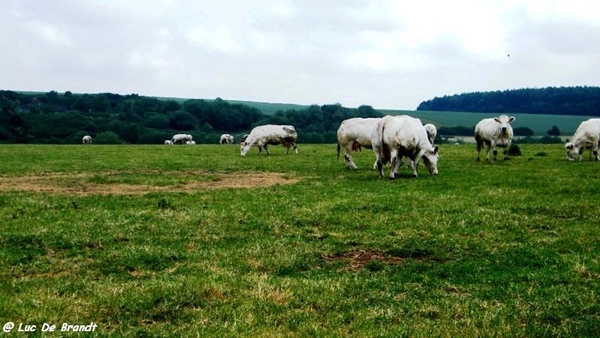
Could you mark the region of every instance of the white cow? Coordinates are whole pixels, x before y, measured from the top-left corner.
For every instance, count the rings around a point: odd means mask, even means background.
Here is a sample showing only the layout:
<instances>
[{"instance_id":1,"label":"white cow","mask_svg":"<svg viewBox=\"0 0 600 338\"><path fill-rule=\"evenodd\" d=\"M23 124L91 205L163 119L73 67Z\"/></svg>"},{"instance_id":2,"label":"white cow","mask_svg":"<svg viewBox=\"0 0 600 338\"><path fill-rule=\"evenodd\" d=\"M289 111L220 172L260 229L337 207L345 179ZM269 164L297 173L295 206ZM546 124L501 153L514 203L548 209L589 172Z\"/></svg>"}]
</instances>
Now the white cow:
<instances>
[{"instance_id":1,"label":"white cow","mask_svg":"<svg viewBox=\"0 0 600 338\"><path fill-rule=\"evenodd\" d=\"M172 144L188 144L186 143L192 141L193 138L192 135L188 134L175 134L172 138Z\"/></svg>"},{"instance_id":2,"label":"white cow","mask_svg":"<svg viewBox=\"0 0 600 338\"><path fill-rule=\"evenodd\" d=\"M268 145L275 145L282 144L286 149L285 155L289 153L289 148L293 146L296 155L298 154L297 143L297 134L295 128L290 125L264 125L253 128L250 133L243 143L241 143L241 156L245 156L251 147L255 145L259 148L259 155L262 154L263 147L269 156L270 154L268 149Z\"/></svg>"},{"instance_id":3,"label":"white cow","mask_svg":"<svg viewBox=\"0 0 600 338\"><path fill-rule=\"evenodd\" d=\"M346 166L351 169L358 169L351 156L352 152L355 151L361 150L361 147L372 149L371 135L373 130L377 128L377 124L381 118L350 118L342 122L337 132L337 137L338 141L337 148L337 157L339 160L340 150L342 147L346 155L344 155ZM373 167L376 168L376 162Z\"/></svg>"},{"instance_id":4,"label":"white cow","mask_svg":"<svg viewBox=\"0 0 600 338\"><path fill-rule=\"evenodd\" d=\"M86 136L83 136L82 141L83 144L91 144L92 142L92 137L88 135L84 135Z\"/></svg>"},{"instance_id":5,"label":"white cow","mask_svg":"<svg viewBox=\"0 0 600 338\"><path fill-rule=\"evenodd\" d=\"M437 135L437 129L434 124L429 123L424 125L425 128L428 136L428 138L431 144L433 145Z\"/></svg>"},{"instance_id":6,"label":"white cow","mask_svg":"<svg viewBox=\"0 0 600 338\"><path fill-rule=\"evenodd\" d=\"M600 140L600 118L593 118L588 120L581 122L570 142L565 143L566 156L569 161L581 160L581 156L585 148L589 148L596 161L600 160L598 152Z\"/></svg>"},{"instance_id":7,"label":"white cow","mask_svg":"<svg viewBox=\"0 0 600 338\"><path fill-rule=\"evenodd\" d=\"M429 123L424 125L430 144L433 145L436 137L437 135L437 129L434 125ZM406 160L406 164L408 168L413 170L414 171L418 165L419 164L415 164L411 159L407 157ZM374 168L376 168L376 164L375 163Z\"/></svg>"},{"instance_id":8,"label":"white cow","mask_svg":"<svg viewBox=\"0 0 600 338\"><path fill-rule=\"evenodd\" d=\"M390 162L390 173L389 178L393 180L396 176L401 162L402 157L406 156L416 164L413 168L413 175L418 178L417 167L422 158L426 167L431 174L436 175L438 174L437 164L438 160L438 147L433 147L428 138L426 130L420 120L406 115L393 116L387 115L378 122L378 126L373 131L371 137L373 149L377 159L377 165L380 177L384 177L383 168L384 163Z\"/></svg>"},{"instance_id":9,"label":"white cow","mask_svg":"<svg viewBox=\"0 0 600 338\"><path fill-rule=\"evenodd\" d=\"M487 118L480 121L475 127L474 135L477 145L477 161L480 161L480 152L484 145L484 143L487 147L486 152L486 161L489 161L489 157L490 149L493 149L494 160L496 160L497 152L497 147L504 148L504 160L508 159L507 153L513 138L513 130L510 124L516 119L513 117L509 117L505 115L500 115L502 116L491 118Z\"/></svg>"},{"instance_id":10,"label":"white cow","mask_svg":"<svg viewBox=\"0 0 600 338\"><path fill-rule=\"evenodd\" d=\"M166 145L173 145L172 141L170 140L165 140L164 143Z\"/></svg>"},{"instance_id":11,"label":"white cow","mask_svg":"<svg viewBox=\"0 0 600 338\"><path fill-rule=\"evenodd\" d=\"M234 136L229 134L223 134L220 136L220 140L219 143L223 145L224 144L232 144L234 141Z\"/></svg>"}]
</instances>

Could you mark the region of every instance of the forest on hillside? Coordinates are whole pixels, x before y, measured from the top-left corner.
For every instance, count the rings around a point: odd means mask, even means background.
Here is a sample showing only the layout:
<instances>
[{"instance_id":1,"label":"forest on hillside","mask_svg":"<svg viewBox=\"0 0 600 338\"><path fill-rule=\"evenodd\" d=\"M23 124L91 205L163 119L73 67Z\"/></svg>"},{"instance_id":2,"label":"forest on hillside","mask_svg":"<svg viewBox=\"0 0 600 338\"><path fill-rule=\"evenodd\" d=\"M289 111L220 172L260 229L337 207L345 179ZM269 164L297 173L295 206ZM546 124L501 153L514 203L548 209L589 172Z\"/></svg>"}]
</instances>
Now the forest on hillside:
<instances>
[{"instance_id":1,"label":"forest on hillside","mask_svg":"<svg viewBox=\"0 0 600 338\"><path fill-rule=\"evenodd\" d=\"M600 116L600 87L577 86L579 87L551 87L536 89L520 89L500 91L464 93L449 96L437 97L420 103L417 110L429 111L479 112L502 113L518 113L539 114L572 115Z\"/></svg>"},{"instance_id":2,"label":"forest on hillside","mask_svg":"<svg viewBox=\"0 0 600 338\"><path fill-rule=\"evenodd\" d=\"M342 121L352 117L379 117L383 115L368 105L357 108L347 108L337 104L308 106L304 109L279 110L274 114L268 115L256 108L240 103L232 103L218 98L214 100L193 99L182 101L142 96L136 94L124 95L107 93L93 94L75 94L71 92L23 93L5 90L0 90L0 143L41 143L64 144L81 143L82 137L87 134L93 137L94 143L113 144L125 143L134 144L162 144L174 134L181 133L192 134L196 143L218 143L221 133L233 134L237 141L242 134L249 133L254 126L266 124L292 124L297 129L300 141L306 143L337 143L336 131Z\"/></svg>"}]
</instances>

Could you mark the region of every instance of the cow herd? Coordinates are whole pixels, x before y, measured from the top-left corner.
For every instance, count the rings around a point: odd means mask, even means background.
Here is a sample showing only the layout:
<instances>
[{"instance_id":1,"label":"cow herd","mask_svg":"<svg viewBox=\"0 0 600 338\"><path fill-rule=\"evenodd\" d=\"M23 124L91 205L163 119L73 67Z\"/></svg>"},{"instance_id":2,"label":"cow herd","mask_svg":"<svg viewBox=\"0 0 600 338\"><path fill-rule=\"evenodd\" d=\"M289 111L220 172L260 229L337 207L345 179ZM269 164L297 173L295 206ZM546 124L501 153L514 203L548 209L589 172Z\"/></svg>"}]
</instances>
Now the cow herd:
<instances>
[{"instance_id":1,"label":"cow herd","mask_svg":"<svg viewBox=\"0 0 600 338\"><path fill-rule=\"evenodd\" d=\"M436 127L432 124L423 124L419 119L406 115L388 115L382 118L351 118L343 121L337 131L337 156L339 160L340 150L344 150L345 166L350 169L358 169L352 158L352 153L363 148L372 149L375 156L374 169L378 169L380 177L384 176L383 168L388 162L390 165L389 179L395 179L404 157L415 178L418 176L417 169L421 160L431 175L437 175L438 152L439 148L434 143L437 133ZM483 119L475 126L474 136L477 147L477 161L480 161L481 149L486 148L486 161L490 161L490 151L493 151L493 161L497 158L498 148L503 148L504 159L508 159L508 150L513 138L513 130L511 124L516 118L503 115L497 117ZM270 156L268 145L284 145L286 156L292 147L297 155L297 132L292 125L268 125L256 126L250 133L242 136L240 142L240 155L245 156L253 146L259 147L259 155L264 151ZM565 143L566 157L569 161L581 160L584 149L590 149L590 158L600 162L599 150L600 144L600 118L592 118L581 123L570 142ZM196 144L191 134L176 134L169 140L165 140L165 144ZM220 138L219 144L232 144L235 138L229 134L223 134ZM82 144L92 144L92 138L88 135L84 135Z\"/></svg>"}]
</instances>

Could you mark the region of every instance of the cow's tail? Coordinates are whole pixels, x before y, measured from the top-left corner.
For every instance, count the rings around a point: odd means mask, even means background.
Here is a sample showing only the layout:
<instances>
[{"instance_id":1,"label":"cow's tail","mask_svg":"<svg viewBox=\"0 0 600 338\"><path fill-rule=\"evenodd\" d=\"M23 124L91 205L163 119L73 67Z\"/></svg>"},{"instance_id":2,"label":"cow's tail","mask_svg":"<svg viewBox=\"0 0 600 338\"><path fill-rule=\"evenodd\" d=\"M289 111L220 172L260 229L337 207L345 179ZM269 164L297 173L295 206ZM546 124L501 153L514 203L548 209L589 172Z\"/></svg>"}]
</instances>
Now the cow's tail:
<instances>
[{"instance_id":1,"label":"cow's tail","mask_svg":"<svg viewBox=\"0 0 600 338\"><path fill-rule=\"evenodd\" d=\"M389 147L384 141L384 135L386 124L382 122L382 126L380 132L380 136L381 138L380 143L380 147L381 157L380 155L381 160L384 165L389 162L390 162L390 154Z\"/></svg>"},{"instance_id":2,"label":"cow's tail","mask_svg":"<svg viewBox=\"0 0 600 338\"><path fill-rule=\"evenodd\" d=\"M337 160L339 160L340 153L341 147L339 143L337 145Z\"/></svg>"}]
</instances>

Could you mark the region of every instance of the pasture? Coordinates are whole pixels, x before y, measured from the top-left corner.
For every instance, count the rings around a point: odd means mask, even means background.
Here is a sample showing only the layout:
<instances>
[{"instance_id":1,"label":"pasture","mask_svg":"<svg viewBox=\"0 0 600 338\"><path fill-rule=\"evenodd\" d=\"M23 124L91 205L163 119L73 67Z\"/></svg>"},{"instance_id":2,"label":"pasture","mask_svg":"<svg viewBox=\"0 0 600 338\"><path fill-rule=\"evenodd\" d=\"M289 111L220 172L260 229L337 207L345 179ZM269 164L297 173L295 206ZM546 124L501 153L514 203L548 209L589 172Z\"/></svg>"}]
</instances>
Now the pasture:
<instances>
[{"instance_id":1,"label":"pasture","mask_svg":"<svg viewBox=\"0 0 600 338\"><path fill-rule=\"evenodd\" d=\"M192 146L0 145L0 323L37 325L38 335L43 323L96 324L95 336L319 336L336 337L357 336L465 337L472 336L597 336L600 331L600 240L598 203L600 163L588 161L566 162L563 145L521 145L522 156L494 163L476 162L475 145L440 145L439 176L430 176L421 165L419 178L410 178L405 166L397 180L380 179L370 167L375 156L368 149L353 156L360 169L350 172L336 156L335 145L299 145L299 155L283 156L283 147L271 147L272 155L259 157L256 147L245 157L239 156L239 146L201 145Z\"/></svg>"}]
</instances>

